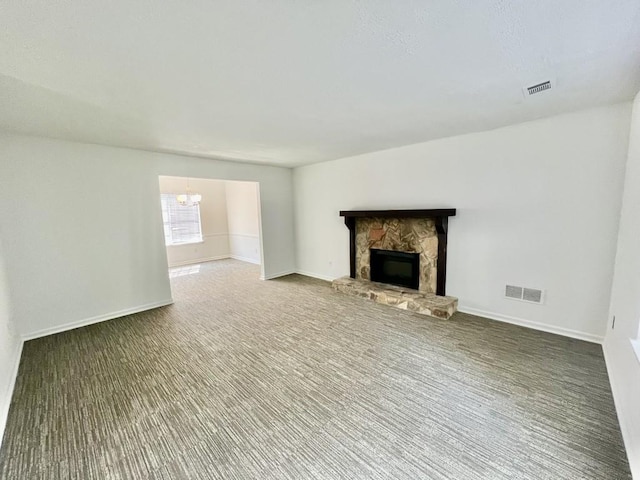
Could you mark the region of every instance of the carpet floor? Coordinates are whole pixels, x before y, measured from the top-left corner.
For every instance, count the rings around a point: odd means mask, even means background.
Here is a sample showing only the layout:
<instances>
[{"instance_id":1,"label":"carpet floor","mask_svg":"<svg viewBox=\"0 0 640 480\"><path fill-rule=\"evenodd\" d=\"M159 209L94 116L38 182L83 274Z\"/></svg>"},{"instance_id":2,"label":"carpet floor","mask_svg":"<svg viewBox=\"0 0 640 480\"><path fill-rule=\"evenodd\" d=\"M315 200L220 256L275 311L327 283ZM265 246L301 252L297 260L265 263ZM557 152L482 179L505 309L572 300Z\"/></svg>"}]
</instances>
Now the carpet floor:
<instances>
[{"instance_id":1,"label":"carpet floor","mask_svg":"<svg viewBox=\"0 0 640 480\"><path fill-rule=\"evenodd\" d=\"M26 342L0 455L0 479L559 479L631 479L600 346L458 313L450 321L436 320L334 292L326 282L295 275L265 282L258 280L258 267L230 259L172 270L173 305Z\"/></svg>"}]
</instances>

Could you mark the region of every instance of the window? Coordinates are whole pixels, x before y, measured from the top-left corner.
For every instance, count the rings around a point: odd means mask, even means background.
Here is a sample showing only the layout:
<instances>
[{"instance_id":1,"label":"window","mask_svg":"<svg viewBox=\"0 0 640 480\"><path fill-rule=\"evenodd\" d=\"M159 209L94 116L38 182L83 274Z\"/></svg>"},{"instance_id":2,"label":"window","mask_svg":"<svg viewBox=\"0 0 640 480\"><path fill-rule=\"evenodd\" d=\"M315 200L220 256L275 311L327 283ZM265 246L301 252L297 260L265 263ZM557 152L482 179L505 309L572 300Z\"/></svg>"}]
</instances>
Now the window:
<instances>
[{"instance_id":1,"label":"window","mask_svg":"<svg viewBox=\"0 0 640 480\"><path fill-rule=\"evenodd\" d=\"M182 206L177 202L175 194L161 194L161 201L165 240L165 245L175 245L202 242L202 235L200 213L199 205L187 206Z\"/></svg>"}]
</instances>

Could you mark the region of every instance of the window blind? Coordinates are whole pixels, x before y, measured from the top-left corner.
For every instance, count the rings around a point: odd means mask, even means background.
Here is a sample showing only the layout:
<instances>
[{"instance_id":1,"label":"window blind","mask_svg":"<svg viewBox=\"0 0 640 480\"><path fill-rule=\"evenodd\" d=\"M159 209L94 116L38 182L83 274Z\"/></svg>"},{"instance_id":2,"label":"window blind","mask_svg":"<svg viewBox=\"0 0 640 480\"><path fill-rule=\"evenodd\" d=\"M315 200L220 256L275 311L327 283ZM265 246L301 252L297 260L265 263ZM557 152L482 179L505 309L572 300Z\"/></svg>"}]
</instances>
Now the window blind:
<instances>
[{"instance_id":1,"label":"window blind","mask_svg":"<svg viewBox=\"0 0 640 480\"><path fill-rule=\"evenodd\" d=\"M161 194L161 201L165 240L165 245L172 245L199 242L203 241L202 237L200 213L199 205L187 206L180 205L177 201L175 194Z\"/></svg>"}]
</instances>

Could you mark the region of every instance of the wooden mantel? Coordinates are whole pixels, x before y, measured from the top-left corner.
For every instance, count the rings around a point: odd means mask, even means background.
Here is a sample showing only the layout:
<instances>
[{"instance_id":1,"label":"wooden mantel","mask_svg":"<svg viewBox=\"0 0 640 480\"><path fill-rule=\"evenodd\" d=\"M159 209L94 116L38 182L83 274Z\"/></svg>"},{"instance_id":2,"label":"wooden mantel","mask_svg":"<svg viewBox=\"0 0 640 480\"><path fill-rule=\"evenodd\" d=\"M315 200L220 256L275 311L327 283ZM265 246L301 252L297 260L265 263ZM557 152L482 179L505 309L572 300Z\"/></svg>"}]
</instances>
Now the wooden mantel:
<instances>
[{"instance_id":1,"label":"wooden mantel","mask_svg":"<svg viewBox=\"0 0 640 480\"><path fill-rule=\"evenodd\" d=\"M434 219L438 238L437 278L436 294L444 297L446 288L447 241L448 223L448 217L456 215L456 209L415 209L413 210L366 210L340 211L339 215L343 217L346 225L349 229L350 235L350 278L356 278L356 218L372 217L379 218L429 218Z\"/></svg>"}]
</instances>

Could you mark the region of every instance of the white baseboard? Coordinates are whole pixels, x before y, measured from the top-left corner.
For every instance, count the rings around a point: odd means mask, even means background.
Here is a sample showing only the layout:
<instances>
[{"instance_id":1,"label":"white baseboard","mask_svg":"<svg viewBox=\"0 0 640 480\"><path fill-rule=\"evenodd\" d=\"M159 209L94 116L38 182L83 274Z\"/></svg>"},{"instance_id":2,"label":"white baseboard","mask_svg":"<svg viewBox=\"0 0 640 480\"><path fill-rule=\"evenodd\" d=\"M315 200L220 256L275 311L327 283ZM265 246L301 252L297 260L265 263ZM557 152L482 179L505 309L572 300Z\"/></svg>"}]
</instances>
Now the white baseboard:
<instances>
[{"instance_id":1,"label":"white baseboard","mask_svg":"<svg viewBox=\"0 0 640 480\"><path fill-rule=\"evenodd\" d=\"M633 478L640 478L640 461L636 458L631 457L631 452L635 452L633 443L634 435L632 434L633 430L633 426L629 420L628 413L623 407L625 407L622 395L623 390L620 389L620 382L617 376L617 371L612 364L615 363L607 345L606 341L602 346L604 358L615 407L618 421L626 450L631 471Z\"/></svg>"},{"instance_id":2,"label":"white baseboard","mask_svg":"<svg viewBox=\"0 0 640 480\"><path fill-rule=\"evenodd\" d=\"M502 322L508 323L533 329L586 341L594 343L602 344L605 337L555 326L519 318L481 310L469 307L459 306L458 311L469 314L483 317Z\"/></svg>"},{"instance_id":3,"label":"white baseboard","mask_svg":"<svg viewBox=\"0 0 640 480\"><path fill-rule=\"evenodd\" d=\"M306 271L302 270L297 270L296 273L306 276L326 281L331 282L336 278L332 277L331 277Z\"/></svg>"},{"instance_id":4,"label":"white baseboard","mask_svg":"<svg viewBox=\"0 0 640 480\"><path fill-rule=\"evenodd\" d=\"M19 338L19 344L10 372L10 380L6 390L4 391L0 411L0 446L2 443L3 437L5 430L10 406L19 368L24 342Z\"/></svg>"},{"instance_id":5,"label":"white baseboard","mask_svg":"<svg viewBox=\"0 0 640 480\"><path fill-rule=\"evenodd\" d=\"M217 256L211 257L205 257L196 259L173 263L168 265L170 269L171 268L189 265L197 264L212 261L224 259L231 258L231 256L227 254L224 255Z\"/></svg>"},{"instance_id":6,"label":"white baseboard","mask_svg":"<svg viewBox=\"0 0 640 480\"><path fill-rule=\"evenodd\" d=\"M259 265L262 263L258 260L247 257L232 254L228 257L237 260L254 264Z\"/></svg>"},{"instance_id":7,"label":"white baseboard","mask_svg":"<svg viewBox=\"0 0 640 480\"><path fill-rule=\"evenodd\" d=\"M268 275L262 275L260 276L260 280L269 280L288 275L295 273L296 273L296 269L290 269L292 270L287 270L273 274Z\"/></svg>"},{"instance_id":8,"label":"white baseboard","mask_svg":"<svg viewBox=\"0 0 640 480\"><path fill-rule=\"evenodd\" d=\"M172 304L174 299L168 299L163 301L151 303L114 312L93 317L33 332L25 334L22 337L23 341L26 341L66 331L97 323L148 310Z\"/></svg>"}]
</instances>

